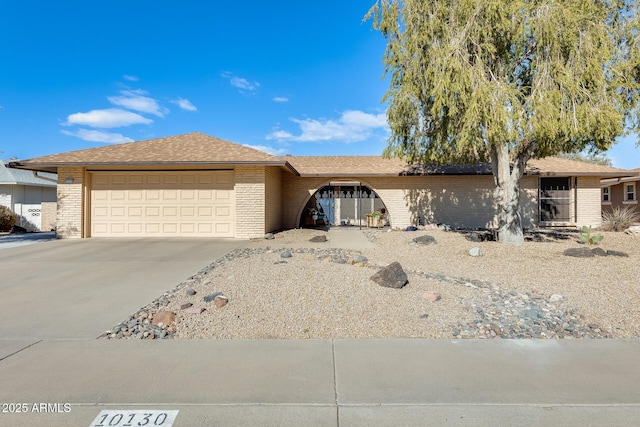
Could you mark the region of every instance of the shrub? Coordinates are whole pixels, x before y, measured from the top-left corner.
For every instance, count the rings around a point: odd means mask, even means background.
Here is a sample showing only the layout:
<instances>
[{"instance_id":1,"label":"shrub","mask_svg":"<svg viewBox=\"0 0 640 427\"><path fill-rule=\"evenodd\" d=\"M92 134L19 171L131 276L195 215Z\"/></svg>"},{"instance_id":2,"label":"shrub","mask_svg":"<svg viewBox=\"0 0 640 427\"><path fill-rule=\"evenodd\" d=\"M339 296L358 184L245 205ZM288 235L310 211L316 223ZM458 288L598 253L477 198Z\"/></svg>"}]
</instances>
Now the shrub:
<instances>
[{"instance_id":1,"label":"shrub","mask_svg":"<svg viewBox=\"0 0 640 427\"><path fill-rule=\"evenodd\" d=\"M586 243L590 245L594 245L603 240L603 236L600 234L594 234L596 235L591 234L592 232L591 226L587 227L588 226L583 226L581 229L581 233L580 240L582 243Z\"/></svg>"},{"instance_id":2,"label":"shrub","mask_svg":"<svg viewBox=\"0 0 640 427\"><path fill-rule=\"evenodd\" d=\"M607 211L603 212L602 217L603 223L601 228L606 231L613 231L618 232L623 231L630 227L636 221L640 220L640 215L634 211L634 210L630 205L623 208L617 207L613 208L611 212Z\"/></svg>"},{"instance_id":3,"label":"shrub","mask_svg":"<svg viewBox=\"0 0 640 427\"><path fill-rule=\"evenodd\" d=\"M0 232L7 232L11 231L16 222L17 218L15 213L8 208L0 204Z\"/></svg>"}]
</instances>

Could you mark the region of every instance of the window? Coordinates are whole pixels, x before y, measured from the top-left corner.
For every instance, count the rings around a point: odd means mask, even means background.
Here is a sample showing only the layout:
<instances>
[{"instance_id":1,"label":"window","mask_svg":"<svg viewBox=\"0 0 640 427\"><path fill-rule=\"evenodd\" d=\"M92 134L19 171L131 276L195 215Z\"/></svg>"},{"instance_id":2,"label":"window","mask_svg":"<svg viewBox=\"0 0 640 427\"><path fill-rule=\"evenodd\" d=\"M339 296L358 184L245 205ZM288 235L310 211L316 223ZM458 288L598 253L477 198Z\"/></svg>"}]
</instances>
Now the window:
<instances>
[{"instance_id":1,"label":"window","mask_svg":"<svg viewBox=\"0 0 640 427\"><path fill-rule=\"evenodd\" d=\"M610 187L604 187L601 189L602 199L602 203L606 204L610 204L611 203L610 194Z\"/></svg>"},{"instance_id":2,"label":"window","mask_svg":"<svg viewBox=\"0 0 640 427\"><path fill-rule=\"evenodd\" d=\"M636 194L635 183L630 183L632 184L625 184L624 187L624 201L627 202L635 202L636 200Z\"/></svg>"},{"instance_id":3,"label":"window","mask_svg":"<svg viewBox=\"0 0 640 427\"><path fill-rule=\"evenodd\" d=\"M570 213L571 198L570 191L570 177L563 177L555 178L541 178L539 190L539 222L571 222Z\"/></svg>"}]
</instances>

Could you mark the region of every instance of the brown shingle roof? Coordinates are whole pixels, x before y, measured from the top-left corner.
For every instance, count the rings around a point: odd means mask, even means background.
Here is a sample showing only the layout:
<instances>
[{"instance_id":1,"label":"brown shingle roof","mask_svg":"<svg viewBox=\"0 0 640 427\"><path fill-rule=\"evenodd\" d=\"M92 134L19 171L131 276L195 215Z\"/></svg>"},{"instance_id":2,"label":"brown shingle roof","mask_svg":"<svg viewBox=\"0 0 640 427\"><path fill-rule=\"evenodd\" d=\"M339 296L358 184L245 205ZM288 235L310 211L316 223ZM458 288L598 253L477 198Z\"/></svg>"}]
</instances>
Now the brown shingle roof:
<instances>
[{"instance_id":1,"label":"brown shingle roof","mask_svg":"<svg viewBox=\"0 0 640 427\"><path fill-rule=\"evenodd\" d=\"M133 165L166 164L197 164L244 163L286 165L286 159L268 154L258 150L203 134L198 132L188 134L94 148L51 155L16 162L18 166L34 167L41 166L47 167L81 165Z\"/></svg>"},{"instance_id":2,"label":"brown shingle roof","mask_svg":"<svg viewBox=\"0 0 640 427\"><path fill-rule=\"evenodd\" d=\"M422 165L409 165L397 158L387 159L377 156L291 156L286 159L302 176L388 176L411 175L478 175L491 174L491 164L467 165L444 165L440 166ZM622 176L626 171L616 168L554 157L549 157L542 159L533 159L528 162L526 174L531 175L565 175L578 176L582 175L603 176Z\"/></svg>"},{"instance_id":3,"label":"brown shingle roof","mask_svg":"<svg viewBox=\"0 0 640 427\"><path fill-rule=\"evenodd\" d=\"M491 174L491 167L487 164L464 166L454 165L446 166L416 165L410 166L398 158L387 159L377 156L274 156L252 148L206 135L198 132L188 134L95 148L45 156L11 163L15 166L30 169L54 170L60 166L137 166L241 164L253 164L283 166L302 176L342 176L346 177L369 176L435 175L468 175ZM553 157L529 160L526 173L532 175L556 175L573 176L586 175L606 177L614 177L625 176L629 171L606 166Z\"/></svg>"}]
</instances>

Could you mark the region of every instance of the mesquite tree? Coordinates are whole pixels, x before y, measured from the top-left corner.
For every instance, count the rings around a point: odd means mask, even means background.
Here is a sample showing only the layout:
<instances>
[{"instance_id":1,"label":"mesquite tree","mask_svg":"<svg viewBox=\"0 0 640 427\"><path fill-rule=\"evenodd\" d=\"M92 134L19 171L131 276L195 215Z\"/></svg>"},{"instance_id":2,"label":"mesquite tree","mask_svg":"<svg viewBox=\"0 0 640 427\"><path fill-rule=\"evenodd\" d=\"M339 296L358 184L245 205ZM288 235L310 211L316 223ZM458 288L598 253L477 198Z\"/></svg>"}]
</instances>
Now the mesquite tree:
<instances>
[{"instance_id":1,"label":"mesquite tree","mask_svg":"<svg viewBox=\"0 0 640 427\"><path fill-rule=\"evenodd\" d=\"M639 68L638 3L627 0L378 0L366 16L388 41L384 61L386 75L390 76L390 87L383 101L388 103L387 115L391 133L384 155L401 157L411 163L446 163L469 164L491 161L494 178L499 241L511 243L523 243L519 195L520 181L529 159L585 150L604 151L624 132L637 126Z\"/></svg>"}]
</instances>

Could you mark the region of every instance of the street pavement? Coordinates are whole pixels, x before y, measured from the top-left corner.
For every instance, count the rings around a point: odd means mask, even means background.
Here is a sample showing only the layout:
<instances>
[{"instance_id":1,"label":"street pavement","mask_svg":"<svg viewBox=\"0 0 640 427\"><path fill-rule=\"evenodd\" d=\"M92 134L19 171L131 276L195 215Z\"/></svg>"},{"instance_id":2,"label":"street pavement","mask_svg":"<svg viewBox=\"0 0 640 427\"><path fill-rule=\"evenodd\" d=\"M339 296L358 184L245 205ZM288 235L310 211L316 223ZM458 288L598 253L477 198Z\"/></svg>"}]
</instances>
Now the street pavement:
<instances>
[{"instance_id":1,"label":"street pavement","mask_svg":"<svg viewBox=\"0 0 640 427\"><path fill-rule=\"evenodd\" d=\"M173 426L516 426L626 426L640 424L640 342L635 340L439 340L405 339L268 340L96 340L98 335L212 261L247 242L221 239L91 239L68 241L54 241L0 250L0 426L90 426L103 410L126 414L135 410L156 411L178 410Z\"/></svg>"}]
</instances>

